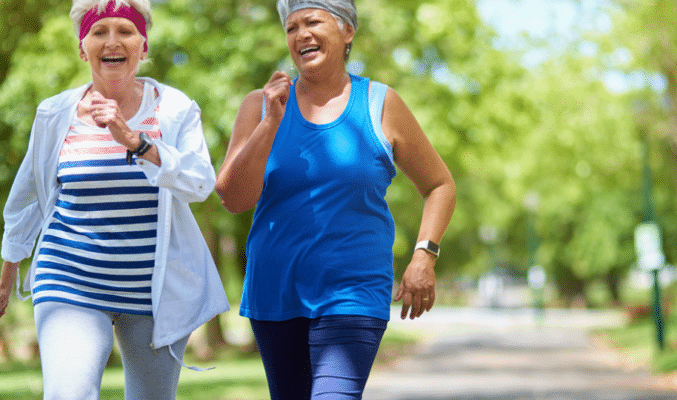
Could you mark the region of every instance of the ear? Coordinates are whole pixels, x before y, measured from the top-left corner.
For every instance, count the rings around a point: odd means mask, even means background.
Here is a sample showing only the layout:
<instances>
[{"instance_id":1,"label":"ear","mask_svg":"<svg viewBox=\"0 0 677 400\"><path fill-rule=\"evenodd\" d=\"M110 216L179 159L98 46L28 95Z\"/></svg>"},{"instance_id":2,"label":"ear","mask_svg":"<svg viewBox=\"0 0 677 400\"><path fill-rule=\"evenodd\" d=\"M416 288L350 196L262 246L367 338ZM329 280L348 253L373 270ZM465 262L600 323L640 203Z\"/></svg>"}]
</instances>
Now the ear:
<instances>
[{"instance_id":1,"label":"ear","mask_svg":"<svg viewBox=\"0 0 677 400\"><path fill-rule=\"evenodd\" d=\"M345 31L344 42L346 45L352 42L354 37L355 32L353 28L348 22L344 23L345 27L344 29Z\"/></svg>"},{"instance_id":2,"label":"ear","mask_svg":"<svg viewBox=\"0 0 677 400\"><path fill-rule=\"evenodd\" d=\"M83 43L81 42L80 41L79 51L79 55L82 60L86 62L88 62L87 56L85 52L83 47Z\"/></svg>"}]
</instances>

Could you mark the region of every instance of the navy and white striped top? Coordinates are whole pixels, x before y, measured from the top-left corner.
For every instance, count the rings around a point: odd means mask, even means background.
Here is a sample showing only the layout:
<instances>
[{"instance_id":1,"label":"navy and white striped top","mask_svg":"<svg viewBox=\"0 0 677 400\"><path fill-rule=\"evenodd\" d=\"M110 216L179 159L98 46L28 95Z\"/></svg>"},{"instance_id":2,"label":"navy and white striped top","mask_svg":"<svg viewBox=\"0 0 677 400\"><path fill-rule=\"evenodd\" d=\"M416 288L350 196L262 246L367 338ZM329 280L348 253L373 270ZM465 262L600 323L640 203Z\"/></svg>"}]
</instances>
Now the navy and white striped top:
<instances>
[{"instance_id":1,"label":"navy and white striped top","mask_svg":"<svg viewBox=\"0 0 677 400\"><path fill-rule=\"evenodd\" d=\"M106 311L145 315L152 315L151 302L151 281L154 263L157 229L158 188L151 186L141 169L135 164L126 164L126 148L114 140L108 129L85 124L76 117L59 155L58 179L62 185L52 219L46 231L39 251L33 297L33 304L49 301L63 302ZM141 106L137 115L127 122L130 128L148 133L153 139L161 137L156 115L158 94L146 83Z\"/></svg>"}]
</instances>

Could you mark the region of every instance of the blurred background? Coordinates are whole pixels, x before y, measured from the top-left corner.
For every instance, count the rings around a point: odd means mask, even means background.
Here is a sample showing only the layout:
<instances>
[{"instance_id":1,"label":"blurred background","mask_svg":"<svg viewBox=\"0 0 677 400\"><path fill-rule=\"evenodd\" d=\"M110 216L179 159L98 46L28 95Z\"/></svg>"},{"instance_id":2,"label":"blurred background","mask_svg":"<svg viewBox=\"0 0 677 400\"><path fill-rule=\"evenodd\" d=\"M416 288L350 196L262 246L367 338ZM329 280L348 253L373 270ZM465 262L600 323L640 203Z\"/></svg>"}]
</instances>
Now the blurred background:
<instances>
[{"instance_id":1,"label":"blurred background","mask_svg":"<svg viewBox=\"0 0 677 400\"><path fill-rule=\"evenodd\" d=\"M625 311L632 322L651 315L652 294L658 282L668 336L676 291L677 223L677 6L676 0L356 0L360 24L347 70L392 86L406 102L455 177L458 201L436 265L438 294L436 306L507 308L613 308ZM149 62L141 66L139 73L182 90L202 107L202 121L216 171L221 167L238 107L247 92L263 86L274 70L292 68L274 1L184 0L153 0L153 26L149 33ZM71 0L1 0L0 5L0 201L3 205L24 153L36 107L43 99L92 80L88 64L80 60L69 12ZM244 249L252 214L231 215L223 209L215 193L206 202L192 205L235 308L239 300L245 261ZM413 253L423 203L413 185L400 172L386 195L396 222L395 271L398 280ZM14 299L0 324L0 362L6 366L34 365L37 356L31 304ZM252 342L241 322L226 314L203 327L189 349L196 358L205 361L224 351L251 351ZM637 226L649 222L658 228L658 242L663 262L648 268L638 263ZM668 337L668 348L677 347L677 338Z\"/></svg>"}]
</instances>

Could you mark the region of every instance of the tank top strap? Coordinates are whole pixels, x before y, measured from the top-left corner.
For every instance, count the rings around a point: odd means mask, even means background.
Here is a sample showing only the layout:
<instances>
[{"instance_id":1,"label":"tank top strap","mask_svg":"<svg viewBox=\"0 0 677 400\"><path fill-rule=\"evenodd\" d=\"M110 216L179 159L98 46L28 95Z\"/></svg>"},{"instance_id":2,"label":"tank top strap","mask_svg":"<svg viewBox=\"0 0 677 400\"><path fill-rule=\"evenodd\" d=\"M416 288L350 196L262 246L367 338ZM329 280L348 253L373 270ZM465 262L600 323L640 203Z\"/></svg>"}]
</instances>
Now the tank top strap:
<instances>
[{"instance_id":1,"label":"tank top strap","mask_svg":"<svg viewBox=\"0 0 677 400\"><path fill-rule=\"evenodd\" d=\"M394 158L392 146L385 136L382 127L382 118L385 98L388 86L382 83L374 81L371 81L371 87L369 91L369 112L372 125L375 133L393 165L394 165Z\"/></svg>"}]
</instances>

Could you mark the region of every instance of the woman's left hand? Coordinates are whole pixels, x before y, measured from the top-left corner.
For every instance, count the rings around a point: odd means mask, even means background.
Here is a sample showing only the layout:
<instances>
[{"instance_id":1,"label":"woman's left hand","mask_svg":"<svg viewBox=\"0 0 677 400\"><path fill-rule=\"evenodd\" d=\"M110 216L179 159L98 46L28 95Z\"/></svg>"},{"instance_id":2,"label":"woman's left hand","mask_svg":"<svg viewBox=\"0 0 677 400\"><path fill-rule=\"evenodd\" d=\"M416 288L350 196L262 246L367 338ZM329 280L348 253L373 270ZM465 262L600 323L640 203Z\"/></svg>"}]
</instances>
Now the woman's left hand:
<instances>
[{"instance_id":1,"label":"woman's left hand","mask_svg":"<svg viewBox=\"0 0 677 400\"><path fill-rule=\"evenodd\" d=\"M414 319L421 316L424 311L430 311L434 304L435 300L435 274L434 270L435 258L434 256L423 251L415 251L412 260L406 269L401 282L394 301L403 300L401 315L401 319L406 319L408 313L411 319Z\"/></svg>"}]
</instances>

